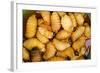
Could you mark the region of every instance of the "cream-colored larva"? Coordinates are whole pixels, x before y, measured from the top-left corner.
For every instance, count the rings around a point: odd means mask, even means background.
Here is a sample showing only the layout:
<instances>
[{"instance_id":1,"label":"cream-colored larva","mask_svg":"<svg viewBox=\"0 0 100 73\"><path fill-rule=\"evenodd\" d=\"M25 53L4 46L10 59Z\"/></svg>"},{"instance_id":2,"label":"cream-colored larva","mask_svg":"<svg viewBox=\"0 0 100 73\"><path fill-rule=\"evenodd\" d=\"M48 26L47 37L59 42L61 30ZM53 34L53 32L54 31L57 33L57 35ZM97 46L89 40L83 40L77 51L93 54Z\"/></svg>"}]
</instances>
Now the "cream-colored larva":
<instances>
[{"instance_id":1,"label":"cream-colored larva","mask_svg":"<svg viewBox=\"0 0 100 73\"><path fill-rule=\"evenodd\" d=\"M61 24L64 30L69 31L67 32L72 32L73 30L73 26L71 18L67 15L64 15L61 19Z\"/></svg>"},{"instance_id":2,"label":"cream-colored larva","mask_svg":"<svg viewBox=\"0 0 100 73\"><path fill-rule=\"evenodd\" d=\"M57 50L62 51L71 46L70 45L70 44L66 42L61 41L57 39L53 39L53 43L55 46Z\"/></svg>"},{"instance_id":3,"label":"cream-colored larva","mask_svg":"<svg viewBox=\"0 0 100 73\"><path fill-rule=\"evenodd\" d=\"M56 49L52 42L49 42L46 47L46 51L43 56L44 59L46 60L54 56L56 52Z\"/></svg>"},{"instance_id":4,"label":"cream-colored larva","mask_svg":"<svg viewBox=\"0 0 100 73\"><path fill-rule=\"evenodd\" d=\"M56 33L60 30L61 25L60 20L60 18L57 12L53 12L51 16L51 23L52 31Z\"/></svg>"},{"instance_id":5,"label":"cream-colored larva","mask_svg":"<svg viewBox=\"0 0 100 73\"><path fill-rule=\"evenodd\" d=\"M29 50L33 50L32 49L37 47L41 52L44 52L45 50L45 45L36 38L30 38L32 39L28 39L24 41L23 46Z\"/></svg>"},{"instance_id":6,"label":"cream-colored larva","mask_svg":"<svg viewBox=\"0 0 100 73\"><path fill-rule=\"evenodd\" d=\"M37 19L35 15L33 15L29 17L26 24L26 30L25 37L27 38L31 38L35 36L37 27Z\"/></svg>"}]
</instances>

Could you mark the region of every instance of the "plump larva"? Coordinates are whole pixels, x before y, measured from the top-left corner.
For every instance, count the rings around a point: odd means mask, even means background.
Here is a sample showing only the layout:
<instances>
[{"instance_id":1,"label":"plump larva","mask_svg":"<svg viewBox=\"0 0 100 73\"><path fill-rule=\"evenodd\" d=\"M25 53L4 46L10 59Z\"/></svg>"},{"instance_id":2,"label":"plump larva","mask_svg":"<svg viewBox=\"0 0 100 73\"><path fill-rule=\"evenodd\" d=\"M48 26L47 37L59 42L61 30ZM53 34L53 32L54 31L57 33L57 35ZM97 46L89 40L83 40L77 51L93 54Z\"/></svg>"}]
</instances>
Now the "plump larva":
<instances>
[{"instance_id":1,"label":"plump larva","mask_svg":"<svg viewBox=\"0 0 100 73\"><path fill-rule=\"evenodd\" d=\"M36 36L37 38L37 39L41 41L41 42L45 44L49 42L49 39L44 36L38 31L37 32Z\"/></svg>"},{"instance_id":2,"label":"plump larva","mask_svg":"<svg viewBox=\"0 0 100 73\"><path fill-rule=\"evenodd\" d=\"M86 26L85 31L85 36L88 38L92 37L91 36L91 28L88 26Z\"/></svg>"},{"instance_id":3,"label":"plump larva","mask_svg":"<svg viewBox=\"0 0 100 73\"><path fill-rule=\"evenodd\" d=\"M71 33L68 32L64 30L61 30L57 33L56 37L57 39L62 40L67 38L71 36Z\"/></svg>"},{"instance_id":4,"label":"plump larva","mask_svg":"<svg viewBox=\"0 0 100 73\"><path fill-rule=\"evenodd\" d=\"M76 27L77 26L77 22L73 13L68 13L72 21L73 27Z\"/></svg>"},{"instance_id":5,"label":"plump larva","mask_svg":"<svg viewBox=\"0 0 100 73\"><path fill-rule=\"evenodd\" d=\"M72 33L72 40L74 41L78 39L84 32L85 31L85 27L84 26L80 26L78 27L77 27L76 31Z\"/></svg>"},{"instance_id":6,"label":"plump larva","mask_svg":"<svg viewBox=\"0 0 100 73\"><path fill-rule=\"evenodd\" d=\"M79 25L83 25L84 21L84 18L82 14L80 13L74 13L76 20L78 24Z\"/></svg>"},{"instance_id":7,"label":"plump larva","mask_svg":"<svg viewBox=\"0 0 100 73\"><path fill-rule=\"evenodd\" d=\"M51 23L52 31L56 33L58 32L61 26L60 19L60 18L57 12L53 12L51 16Z\"/></svg>"},{"instance_id":8,"label":"plump larva","mask_svg":"<svg viewBox=\"0 0 100 73\"><path fill-rule=\"evenodd\" d=\"M55 46L57 50L62 51L71 46L70 45L70 44L66 42L61 41L57 39L53 39L53 43Z\"/></svg>"},{"instance_id":9,"label":"plump larva","mask_svg":"<svg viewBox=\"0 0 100 73\"><path fill-rule=\"evenodd\" d=\"M48 11L42 11L40 12L42 17L43 17L44 22L48 25L50 25L50 12Z\"/></svg>"},{"instance_id":10,"label":"plump larva","mask_svg":"<svg viewBox=\"0 0 100 73\"><path fill-rule=\"evenodd\" d=\"M47 61L64 61L65 59L65 58L57 56L55 56L51 58Z\"/></svg>"},{"instance_id":11,"label":"plump larva","mask_svg":"<svg viewBox=\"0 0 100 73\"><path fill-rule=\"evenodd\" d=\"M61 19L61 24L64 30L69 31L67 32L72 32L73 28L72 20L71 19L68 15L64 15Z\"/></svg>"},{"instance_id":12,"label":"plump larva","mask_svg":"<svg viewBox=\"0 0 100 73\"><path fill-rule=\"evenodd\" d=\"M59 16L62 17L67 14L64 12L58 12Z\"/></svg>"},{"instance_id":13,"label":"plump larva","mask_svg":"<svg viewBox=\"0 0 100 73\"><path fill-rule=\"evenodd\" d=\"M26 30L25 37L27 38L31 38L35 36L37 27L37 19L35 15L33 15L29 17L26 24Z\"/></svg>"},{"instance_id":14,"label":"plump larva","mask_svg":"<svg viewBox=\"0 0 100 73\"><path fill-rule=\"evenodd\" d=\"M46 51L43 56L44 59L46 60L54 56L56 52L56 49L52 42L49 42L46 47Z\"/></svg>"},{"instance_id":15,"label":"plump larva","mask_svg":"<svg viewBox=\"0 0 100 73\"><path fill-rule=\"evenodd\" d=\"M57 56L60 56L65 58L69 57L71 60L74 56L74 52L73 48L69 47L70 48L66 48L66 49L62 51L58 51L57 54Z\"/></svg>"},{"instance_id":16,"label":"plump larva","mask_svg":"<svg viewBox=\"0 0 100 73\"><path fill-rule=\"evenodd\" d=\"M29 52L24 48L22 49L23 53L22 51L23 60L28 61L30 59Z\"/></svg>"},{"instance_id":17,"label":"plump larva","mask_svg":"<svg viewBox=\"0 0 100 73\"><path fill-rule=\"evenodd\" d=\"M43 52L45 51L45 45L37 39L35 38L30 38L32 39L25 40L23 44L23 46L29 50L31 50L35 47L39 48L40 51Z\"/></svg>"},{"instance_id":18,"label":"plump larva","mask_svg":"<svg viewBox=\"0 0 100 73\"><path fill-rule=\"evenodd\" d=\"M86 37L82 36L80 38L72 44L73 49L78 52L80 51L81 47L85 45L85 43Z\"/></svg>"},{"instance_id":19,"label":"plump larva","mask_svg":"<svg viewBox=\"0 0 100 73\"><path fill-rule=\"evenodd\" d=\"M52 37L53 39L53 32L49 31L45 28L41 27L38 27L38 30L41 34L47 38L51 39Z\"/></svg>"}]
</instances>

